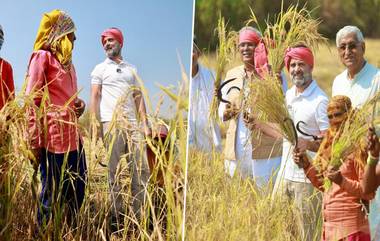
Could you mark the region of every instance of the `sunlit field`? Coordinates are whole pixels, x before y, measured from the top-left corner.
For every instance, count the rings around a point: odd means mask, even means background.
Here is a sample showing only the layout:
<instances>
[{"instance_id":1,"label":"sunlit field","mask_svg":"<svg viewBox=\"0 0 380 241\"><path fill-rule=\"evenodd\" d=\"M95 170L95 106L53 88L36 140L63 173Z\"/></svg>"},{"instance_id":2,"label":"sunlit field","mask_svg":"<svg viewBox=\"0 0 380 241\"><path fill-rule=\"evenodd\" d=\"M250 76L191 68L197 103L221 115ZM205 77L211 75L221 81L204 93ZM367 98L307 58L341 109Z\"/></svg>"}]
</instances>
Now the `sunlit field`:
<instances>
[{"instance_id":1,"label":"sunlit field","mask_svg":"<svg viewBox=\"0 0 380 241\"><path fill-rule=\"evenodd\" d=\"M188 160L188 180L186 214L186 240L250 240L267 241L302 240L299 230L299 226L296 220L298 214L294 206L272 193L272 184L262 190L256 189L253 181L243 180L238 176L231 178L224 172L224 161L221 153L204 153L191 149ZM343 71L344 67L340 62L334 42L330 42L328 46L321 46L315 54L315 64L313 74L314 78L330 98L332 83L336 75ZM380 47L380 40L368 39L366 43L366 59L372 64L380 67L380 57L377 51ZM202 63L208 67L215 68L216 62L214 54L204 53ZM316 230L313 240L321 240L317 237L321 234L321 220L315 220ZM237 58L229 67L241 64ZM225 137L225 126L222 125L222 137Z\"/></svg>"},{"instance_id":2,"label":"sunlit field","mask_svg":"<svg viewBox=\"0 0 380 241\"><path fill-rule=\"evenodd\" d=\"M179 93L174 94L171 90L164 88L162 95L171 94L173 109L175 113L173 118L169 120L160 119L160 105L154 111L143 87L142 88L149 113L154 113L149 116L150 122L153 126L153 134L155 125L166 123L168 130L168 137L164 142L160 139L154 140L150 137L145 138L144 143L156 154L156 165L152 172L149 183L145 187L148 193L140 220L135 218L129 207L131 199L130 190L130 173L125 158L121 160L118 174L123 185L122 194L126 211L123 222L123 228L116 233L110 233L110 208L107 164L109 156L102 141L96 137L94 130L99 127L86 112L80 119L78 124L82 132L88 170L85 199L79 213L75 216L74 225L68 225L64 215L65 209L53 203L54 213L43 232L38 233L37 214L38 197L41 186L39 179L39 172L34 171L30 161L33 157L29 145L27 137L27 125L28 121L25 114L32 99L19 94L15 101L11 101L0 113L1 120L0 129L1 133L0 160L0 240L87 240L91 241L120 240L180 240L182 236L184 180L185 171L187 129L185 119L187 111L186 106L188 81L185 76L183 82L179 89Z\"/></svg>"}]
</instances>

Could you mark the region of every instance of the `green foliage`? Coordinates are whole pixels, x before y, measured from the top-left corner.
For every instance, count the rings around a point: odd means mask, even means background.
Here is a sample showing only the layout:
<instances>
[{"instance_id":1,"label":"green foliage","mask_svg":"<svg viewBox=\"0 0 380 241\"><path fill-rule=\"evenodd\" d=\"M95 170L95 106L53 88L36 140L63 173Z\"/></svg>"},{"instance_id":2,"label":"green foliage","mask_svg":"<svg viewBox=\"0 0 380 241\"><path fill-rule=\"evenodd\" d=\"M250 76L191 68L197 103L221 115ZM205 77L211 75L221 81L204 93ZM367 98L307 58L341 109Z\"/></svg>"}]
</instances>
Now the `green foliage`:
<instances>
[{"instance_id":1,"label":"green foliage","mask_svg":"<svg viewBox=\"0 0 380 241\"><path fill-rule=\"evenodd\" d=\"M217 43L217 38L214 34L214 30L217 26L218 12L221 12L232 29L237 30L244 26L250 15L249 7L253 10L259 20L262 27L266 19L273 19L273 15L277 13L281 10L281 1L253 0L217 0L213 1L203 0L196 0L194 32L198 40L200 48L215 50ZM337 31L342 27L346 25L356 25L362 30L365 37L380 37L380 25L377 23L380 18L380 0L308 0L310 1L302 0L296 1L288 0L284 0L284 8L286 9L292 4L298 3L299 7L306 5L307 10L312 10L312 17L321 19L322 23L320 27L320 32L325 36L333 40Z\"/></svg>"}]
</instances>

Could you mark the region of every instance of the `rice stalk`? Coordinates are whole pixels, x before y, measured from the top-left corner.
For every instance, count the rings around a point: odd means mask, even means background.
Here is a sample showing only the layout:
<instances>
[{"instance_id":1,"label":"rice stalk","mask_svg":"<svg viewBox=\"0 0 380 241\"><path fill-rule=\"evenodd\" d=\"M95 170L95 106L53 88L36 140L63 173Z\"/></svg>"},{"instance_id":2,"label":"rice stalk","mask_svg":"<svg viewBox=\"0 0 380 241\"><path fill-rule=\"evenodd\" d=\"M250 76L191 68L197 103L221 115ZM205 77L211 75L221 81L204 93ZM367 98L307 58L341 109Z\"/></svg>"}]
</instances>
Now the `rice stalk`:
<instances>
[{"instance_id":1,"label":"rice stalk","mask_svg":"<svg viewBox=\"0 0 380 241\"><path fill-rule=\"evenodd\" d=\"M223 17L219 14L218 22L217 26L216 31L218 38L218 44L216 52L216 73L214 81L214 90L218 89L225 74L227 65L232 62L235 58L236 49L237 43L237 33L233 31L227 31L227 25ZM214 94L210 107L210 113L209 120L218 120L218 111L219 101Z\"/></svg>"},{"instance_id":2,"label":"rice stalk","mask_svg":"<svg viewBox=\"0 0 380 241\"><path fill-rule=\"evenodd\" d=\"M257 117L258 121L273 123L287 140L294 145L296 145L297 139L297 135L295 131L293 122L291 121L291 117L288 111L282 87L276 77L271 75L267 75L261 80L254 80L249 83L250 94L246 100L243 108L250 113Z\"/></svg>"},{"instance_id":3,"label":"rice stalk","mask_svg":"<svg viewBox=\"0 0 380 241\"><path fill-rule=\"evenodd\" d=\"M317 50L320 44L327 44L327 39L318 32L318 28L322 20L313 19L311 15L311 11L307 10L305 6L299 9L298 5L290 5L286 12L283 8L283 0L282 2L281 11L274 19L273 24L266 20L266 27L263 36L264 42L267 48L269 64L273 73L278 73L283 69L285 53L288 47L293 47L299 45L304 45L309 47L313 52ZM254 23L260 26L254 13L251 8L251 18L247 23Z\"/></svg>"},{"instance_id":4,"label":"rice stalk","mask_svg":"<svg viewBox=\"0 0 380 241\"><path fill-rule=\"evenodd\" d=\"M380 123L380 117L373 116L373 109L380 98L380 93L378 93L369 100L359 109L354 109L349 113L346 121L342 124L333 140L332 144L331 153L331 160L329 160L329 165L335 168L339 168L343 164L347 157L359 148L361 148L359 143L365 138L368 130L368 123L373 123L377 124ZM328 190L331 186L331 181L325 177L324 184L325 190ZM355 159L359 166L363 165L360 160Z\"/></svg>"}]
</instances>

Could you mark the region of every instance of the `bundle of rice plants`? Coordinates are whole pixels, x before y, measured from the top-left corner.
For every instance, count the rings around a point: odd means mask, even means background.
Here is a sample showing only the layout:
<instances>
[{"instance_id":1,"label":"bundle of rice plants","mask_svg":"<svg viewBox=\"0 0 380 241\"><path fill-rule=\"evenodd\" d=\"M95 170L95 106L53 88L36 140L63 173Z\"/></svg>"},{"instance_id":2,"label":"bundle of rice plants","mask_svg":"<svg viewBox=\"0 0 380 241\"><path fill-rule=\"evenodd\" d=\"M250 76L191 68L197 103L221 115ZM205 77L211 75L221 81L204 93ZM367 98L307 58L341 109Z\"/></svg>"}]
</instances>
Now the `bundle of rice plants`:
<instances>
[{"instance_id":1,"label":"bundle of rice plants","mask_svg":"<svg viewBox=\"0 0 380 241\"><path fill-rule=\"evenodd\" d=\"M216 54L216 73L214 83L214 90L218 89L225 74L227 65L232 62L235 58L236 49L237 43L237 33L233 31L227 31L225 22L224 18L219 15L218 23L216 31L218 36L218 44ZM210 120L217 120L218 112L219 101L216 96L214 96L211 103L210 108Z\"/></svg>"},{"instance_id":2,"label":"bundle of rice plants","mask_svg":"<svg viewBox=\"0 0 380 241\"><path fill-rule=\"evenodd\" d=\"M345 159L358 148L360 148L358 143L360 143L362 139L364 139L367 133L368 129L368 123L376 124L380 123L380 116L374 116L374 109L377 105L376 104L380 97L380 93L378 93L368 101L359 109L355 109L350 112L346 120L339 129L336 136L334 138L332 143L331 154L331 158L329 161L329 165L335 168L339 168L343 164ZM325 190L328 190L331 186L331 181L327 177L324 181ZM354 159L358 164L358 165L362 166L362 163L358 160Z\"/></svg>"},{"instance_id":3,"label":"bundle of rice plants","mask_svg":"<svg viewBox=\"0 0 380 241\"><path fill-rule=\"evenodd\" d=\"M319 44L323 43L327 44L327 39L322 36L318 31L318 26L320 25L321 21L317 19L313 19L311 15L311 11L307 10L305 6L299 9L298 10L298 5L290 5L288 9L284 11L282 1L281 11L275 18L273 23L267 22L263 37L264 42L267 48L269 65L274 73L279 73L282 69L284 65L284 58L287 47L293 47L299 45L304 45L310 47L313 51L317 50ZM254 13L251 8L251 18L247 23L254 23L260 26Z\"/></svg>"},{"instance_id":4,"label":"bundle of rice plants","mask_svg":"<svg viewBox=\"0 0 380 241\"><path fill-rule=\"evenodd\" d=\"M285 97L280 84L277 78L271 75L266 75L262 80L257 79L253 81L249 84L250 94L245 102L245 106L244 108L247 112L247 108L259 121L262 121L268 123L273 123L275 128L291 143L296 146L297 142L297 134L292 120L288 111L287 106L285 101Z\"/></svg>"},{"instance_id":5,"label":"bundle of rice plants","mask_svg":"<svg viewBox=\"0 0 380 241\"><path fill-rule=\"evenodd\" d=\"M280 81L279 73L282 71L284 64L284 59L287 48L302 44L307 46L315 50L321 42L326 42L326 40L318 31L319 21L312 18L309 11L304 7L298 10L298 5L292 5L284 12L282 4L281 11L275 19L274 23L266 22L266 27L263 36L263 40L267 49L268 59L268 63L270 67L270 71L260 80L255 80L249 85L250 93L245 108L254 113L258 120L275 124L284 137L293 145L297 146L297 134L295 130L294 124L288 112L285 98ZM254 23L260 27L257 19L251 8L251 18L248 23Z\"/></svg>"}]
</instances>

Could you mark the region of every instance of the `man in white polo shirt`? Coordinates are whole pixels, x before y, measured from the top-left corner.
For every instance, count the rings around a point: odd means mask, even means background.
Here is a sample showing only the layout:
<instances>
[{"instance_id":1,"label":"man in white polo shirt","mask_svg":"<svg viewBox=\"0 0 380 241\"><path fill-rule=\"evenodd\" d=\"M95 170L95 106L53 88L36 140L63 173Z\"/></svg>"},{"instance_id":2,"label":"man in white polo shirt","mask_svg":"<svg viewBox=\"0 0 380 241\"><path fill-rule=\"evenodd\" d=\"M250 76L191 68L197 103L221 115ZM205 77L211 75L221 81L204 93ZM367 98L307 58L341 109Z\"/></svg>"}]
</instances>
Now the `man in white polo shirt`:
<instances>
[{"instance_id":1,"label":"man in white polo shirt","mask_svg":"<svg viewBox=\"0 0 380 241\"><path fill-rule=\"evenodd\" d=\"M342 63L346 68L343 72L336 77L333 83L332 90L332 96L339 95L343 95L348 96L351 100L353 107L360 107L368 100L374 96L380 89L380 70L366 61L364 57L365 49L365 44L363 35L359 28L355 26L345 26L337 32L336 39L336 43L340 59ZM370 220L371 233L374 238L374 235L375 228L380 231L380 216L378 215L378 210L380 207L380 192L377 191L376 197L371 203L369 220Z\"/></svg>"},{"instance_id":2,"label":"man in white polo shirt","mask_svg":"<svg viewBox=\"0 0 380 241\"><path fill-rule=\"evenodd\" d=\"M314 63L314 58L310 49L304 46L299 46L292 48L288 48L285 59L285 64L290 74L293 83L293 87L286 92L286 102L291 117L295 124L302 121L306 124L300 126L303 132L317 137L324 134L328 128L328 124L327 109L328 99L326 95L319 87L316 82L312 77L312 71ZM294 147L286 140L284 140L281 167L279 173L279 182L277 183L280 193L289 199L290 201L295 202L295 206L299 209L300 217L299 223L301 227L301 232L303 236L303 240L313 240L316 228L315 224L320 212L320 196L316 192L312 185L305 175L303 169L298 167L293 161L292 153ZM319 142L314 141L312 137L304 135L298 131L298 148L303 151L307 151L310 155L314 155L319 146Z\"/></svg>"},{"instance_id":3,"label":"man in white polo shirt","mask_svg":"<svg viewBox=\"0 0 380 241\"><path fill-rule=\"evenodd\" d=\"M120 193L121 189L121 185L117 175L117 169L122 155L127 159L128 165L131 169L131 175L132 209L136 219L140 219L141 209L144 205L146 190L144 187L148 180L150 174L147 162L144 143L142 143L144 134L149 136L150 132L148 126L144 101L136 79L136 68L122 59L121 52L123 44L123 36L121 31L116 28L111 28L104 31L101 36L101 41L107 57L106 60L96 66L91 74L91 81L92 85L91 94L91 103L90 110L102 124L105 139L104 141L111 154L108 165L109 171L109 181L111 205L111 228L113 232L119 230L122 226L124 211L122 195Z\"/></svg>"}]
</instances>

